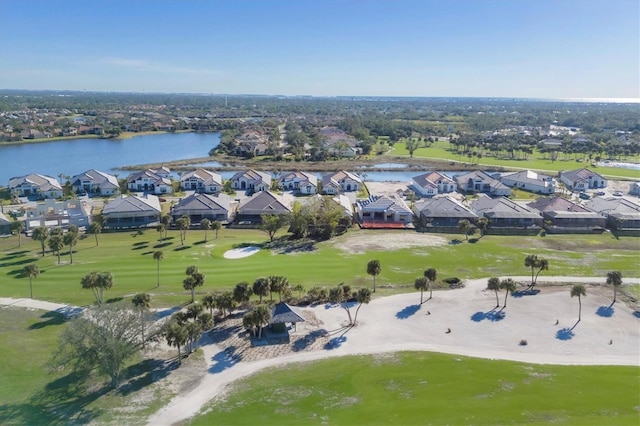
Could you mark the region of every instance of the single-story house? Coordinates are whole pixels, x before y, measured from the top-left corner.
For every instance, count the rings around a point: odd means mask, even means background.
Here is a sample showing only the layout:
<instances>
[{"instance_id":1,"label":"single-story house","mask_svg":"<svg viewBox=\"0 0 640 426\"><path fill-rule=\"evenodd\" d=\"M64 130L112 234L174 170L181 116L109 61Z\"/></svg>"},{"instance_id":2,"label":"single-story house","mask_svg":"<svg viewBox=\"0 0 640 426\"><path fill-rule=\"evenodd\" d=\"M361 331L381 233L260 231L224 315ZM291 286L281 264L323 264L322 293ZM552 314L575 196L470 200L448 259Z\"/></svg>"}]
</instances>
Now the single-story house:
<instances>
[{"instance_id":1,"label":"single-story house","mask_svg":"<svg viewBox=\"0 0 640 426\"><path fill-rule=\"evenodd\" d=\"M576 169L578 170L564 171L559 172L559 178L562 183L564 183L567 189L575 191L584 191L590 189L606 188L607 184L607 180L599 174L586 168Z\"/></svg>"},{"instance_id":2,"label":"single-story house","mask_svg":"<svg viewBox=\"0 0 640 426\"><path fill-rule=\"evenodd\" d=\"M143 196L131 195L133 196L124 196L110 201L105 204L102 214L104 219L103 226L108 229L119 229L149 227L158 226L161 213L160 201L157 196L151 194L147 194Z\"/></svg>"},{"instance_id":3,"label":"single-story house","mask_svg":"<svg viewBox=\"0 0 640 426\"><path fill-rule=\"evenodd\" d=\"M540 212L544 221L544 226L547 231L553 233L574 233L591 232L604 230L606 219L596 213L589 210L582 206L562 197L552 197L550 198L540 198L533 202L527 204L527 206Z\"/></svg>"},{"instance_id":4,"label":"single-story house","mask_svg":"<svg viewBox=\"0 0 640 426\"><path fill-rule=\"evenodd\" d=\"M511 188L516 188L531 192L542 194L555 194L555 182L553 177L527 170L523 171L502 175L500 180L505 185Z\"/></svg>"},{"instance_id":5,"label":"single-story house","mask_svg":"<svg viewBox=\"0 0 640 426\"><path fill-rule=\"evenodd\" d=\"M199 169L192 172L187 173L181 176L181 188L184 190L191 190L202 193L215 194L222 191L223 183L221 175L217 173L203 169Z\"/></svg>"},{"instance_id":6,"label":"single-story house","mask_svg":"<svg viewBox=\"0 0 640 426\"><path fill-rule=\"evenodd\" d=\"M360 224L362 228L408 228L413 227L413 213L402 198L393 195L389 196L372 196L365 200L358 201L356 204L356 211Z\"/></svg>"},{"instance_id":7,"label":"single-story house","mask_svg":"<svg viewBox=\"0 0 640 426\"><path fill-rule=\"evenodd\" d=\"M57 179L49 176L37 174L30 174L25 176L15 177L10 179L8 185L8 189L11 194L16 194L22 197L30 197L38 199L55 198L60 198L63 193L62 187Z\"/></svg>"},{"instance_id":8,"label":"single-story house","mask_svg":"<svg viewBox=\"0 0 640 426\"><path fill-rule=\"evenodd\" d=\"M142 192L148 192L154 194L169 194L173 192L170 177L170 170L164 166L158 169L149 169L130 175L127 179L128 190Z\"/></svg>"},{"instance_id":9,"label":"single-story house","mask_svg":"<svg viewBox=\"0 0 640 426\"><path fill-rule=\"evenodd\" d=\"M198 226L203 219L208 219L212 221L226 222L231 219L233 211L231 205L231 198L225 194L218 194L217 196L201 193L195 193L181 200L173 206L171 213L174 221L184 215L189 216L192 226Z\"/></svg>"},{"instance_id":10,"label":"single-story house","mask_svg":"<svg viewBox=\"0 0 640 426\"><path fill-rule=\"evenodd\" d=\"M511 195L511 189L499 181L483 171L475 171L453 177L457 184L458 190L471 194L474 193L484 193L493 196L507 196Z\"/></svg>"},{"instance_id":11,"label":"single-story house","mask_svg":"<svg viewBox=\"0 0 640 426\"><path fill-rule=\"evenodd\" d=\"M606 218L608 228L620 231L629 230L640 231L640 206L624 198L618 197L603 198L601 197L594 197L583 205L590 210L595 212Z\"/></svg>"},{"instance_id":12,"label":"single-story house","mask_svg":"<svg viewBox=\"0 0 640 426\"><path fill-rule=\"evenodd\" d=\"M337 171L339 172L323 176L322 181L322 185L323 193L330 195L335 195L341 192L356 192L361 190L363 183L361 179L357 174L345 171Z\"/></svg>"},{"instance_id":13,"label":"single-story house","mask_svg":"<svg viewBox=\"0 0 640 426\"><path fill-rule=\"evenodd\" d=\"M10 235L12 231L12 223L1 211L0 213L0 235Z\"/></svg>"},{"instance_id":14,"label":"single-story house","mask_svg":"<svg viewBox=\"0 0 640 426\"><path fill-rule=\"evenodd\" d=\"M465 219L474 222L478 217L476 214L453 198L448 196L442 196L418 201L414 204L413 209L415 215L421 225L427 228L449 228L449 232L455 232L459 221Z\"/></svg>"},{"instance_id":15,"label":"single-story house","mask_svg":"<svg viewBox=\"0 0 640 426\"><path fill-rule=\"evenodd\" d=\"M71 225L87 229L91 222L92 207L85 201L75 199L62 201L57 201L53 199L48 199L41 203L29 205L24 208L25 214L24 218L25 230L28 231L38 227L56 228L59 227L66 228Z\"/></svg>"},{"instance_id":16,"label":"single-story house","mask_svg":"<svg viewBox=\"0 0 640 426\"><path fill-rule=\"evenodd\" d=\"M436 195L453 192L457 191L457 185L455 181L444 174L435 171L433 172L425 173L412 178L412 186L416 193L425 197L432 197Z\"/></svg>"},{"instance_id":17,"label":"single-story house","mask_svg":"<svg viewBox=\"0 0 640 426\"><path fill-rule=\"evenodd\" d=\"M489 221L490 227L487 233L495 233L501 228L509 228L513 230L513 233L532 233L538 233L543 222L542 216L537 212L529 208L516 203L505 197L500 197L492 198L484 194L480 194L479 198L475 200L471 203L470 209L480 217L486 217ZM524 231L518 232L516 230Z\"/></svg>"},{"instance_id":18,"label":"single-story house","mask_svg":"<svg viewBox=\"0 0 640 426\"><path fill-rule=\"evenodd\" d=\"M284 175L279 178L279 185L281 189L296 191L301 194L309 195L317 193L318 180L316 176L310 173L299 171L284 174Z\"/></svg>"},{"instance_id":19,"label":"single-story house","mask_svg":"<svg viewBox=\"0 0 640 426\"><path fill-rule=\"evenodd\" d=\"M256 192L265 191L269 191L271 187L271 183L272 179L270 174L250 169L252 170L242 171L235 174L230 178L232 188L236 190L248 190Z\"/></svg>"},{"instance_id":20,"label":"single-story house","mask_svg":"<svg viewBox=\"0 0 640 426\"><path fill-rule=\"evenodd\" d=\"M262 221L262 214L275 215L287 215L292 212L293 198L287 194L278 195L268 191L260 191L245 199L239 204L235 219L235 223L242 225L259 225Z\"/></svg>"},{"instance_id":21,"label":"single-story house","mask_svg":"<svg viewBox=\"0 0 640 426\"><path fill-rule=\"evenodd\" d=\"M85 192L92 195L100 195L109 196L114 195L119 192L119 185L116 177L110 174L92 169L72 177L70 181L73 191L77 193Z\"/></svg>"}]
</instances>

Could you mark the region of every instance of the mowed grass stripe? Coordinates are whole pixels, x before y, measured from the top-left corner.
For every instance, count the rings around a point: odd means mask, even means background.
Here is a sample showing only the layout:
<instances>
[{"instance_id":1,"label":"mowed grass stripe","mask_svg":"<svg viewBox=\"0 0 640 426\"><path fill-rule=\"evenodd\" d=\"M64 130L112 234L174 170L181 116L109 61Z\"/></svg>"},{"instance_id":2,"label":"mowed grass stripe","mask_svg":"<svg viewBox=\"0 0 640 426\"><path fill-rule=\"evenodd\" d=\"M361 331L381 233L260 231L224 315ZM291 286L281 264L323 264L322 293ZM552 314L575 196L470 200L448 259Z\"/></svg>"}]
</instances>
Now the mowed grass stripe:
<instances>
[{"instance_id":1,"label":"mowed grass stripe","mask_svg":"<svg viewBox=\"0 0 640 426\"><path fill-rule=\"evenodd\" d=\"M209 412L194 419L191 425L228 424L398 424L544 424L556 422L564 424L637 424L639 417L638 407L639 375L640 369L636 367L560 366L538 365L462 357L453 355L417 352L404 352L391 355L375 356L353 356L295 365L265 371L235 384L223 400L208 405Z\"/></svg>"}]
</instances>

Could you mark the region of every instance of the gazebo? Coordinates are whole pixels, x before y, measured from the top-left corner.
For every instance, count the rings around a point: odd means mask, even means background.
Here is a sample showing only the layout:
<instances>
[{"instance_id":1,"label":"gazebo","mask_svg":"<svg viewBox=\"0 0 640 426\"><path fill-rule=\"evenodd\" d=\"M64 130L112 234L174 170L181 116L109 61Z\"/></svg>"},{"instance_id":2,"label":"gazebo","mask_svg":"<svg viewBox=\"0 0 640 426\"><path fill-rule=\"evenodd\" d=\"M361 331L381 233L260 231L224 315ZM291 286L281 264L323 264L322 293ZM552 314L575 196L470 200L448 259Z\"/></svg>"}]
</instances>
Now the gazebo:
<instances>
[{"instance_id":1,"label":"gazebo","mask_svg":"<svg viewBox=\"0 0 640 426\"><path fill-rule=\"evenodd\" d=\"M292 307L286 303L282 302L275 305L272 309L271 315L271 319L269 322L270 327L274 325L280 324L291 323L296 327L296 323L306 321L299 312L298 312L296 308Z\"/></svg>"}]
</instances>

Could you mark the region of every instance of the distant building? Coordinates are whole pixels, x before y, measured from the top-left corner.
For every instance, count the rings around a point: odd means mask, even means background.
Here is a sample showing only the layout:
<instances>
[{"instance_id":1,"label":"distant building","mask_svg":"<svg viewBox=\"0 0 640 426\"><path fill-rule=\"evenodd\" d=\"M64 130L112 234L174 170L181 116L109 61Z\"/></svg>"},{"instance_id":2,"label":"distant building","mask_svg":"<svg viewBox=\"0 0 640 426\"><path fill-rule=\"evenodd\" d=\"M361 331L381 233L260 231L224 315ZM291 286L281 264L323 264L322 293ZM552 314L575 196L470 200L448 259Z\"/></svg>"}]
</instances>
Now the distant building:
<instances>
[{"instance_id":1,"label":"distant building","mask_svg":"<svg viewBox=\"0 0 640 426\"><path fill-rule=\"evenodd\" d=\"M500 180L506 186L540 194L546 194L550 195L555 193L555 180L550 176L541 174L528 170L501 176Z\"/></svg>"},{"instance_id":2,"label":"distant building","mask_svg":"<svg viewBox=\"0 0 640 426\"><path fill-rule=\"evenodd\" d=\"M560 181L564 183L567 189L575 191L584 191L591 189L605 188L607 185L607 180L601 175L586 168L582 168L577 170L565 171L561 171L559 174Z\"/></svg>"},{"instance_id":3,"label":"distant building","mask_svg":"<svg viewBox=\"0 0 640 426\"><path fill-rule=\"evenodd\" d=\"M38 199L55 198L59 198L62 196L63 192L61 185L55 178L49 176L37 174L29 174L29 175L11 178L8 184L8 189L11 194L16 194L22 197L30 197Z\"/></svg>"},{"instance_id":4,"label":"distant building","mask_svg":"<svg viewBox=\"0 0 640 426\"><path fill-rule=\"evenodd\" d=\"M163 194L169 194L173 192L170 177L170 170L166 167L162 167L158 169L149 169L130 175L127 179L127 183L129 190L139 192L146 192L158 195Z\"/></svg>"},{"instance_id":5,"label":"distant building","mask_svg":"<svg viewBox=\"0 0 640 426\"><path fill-rule=\"evenodd\" d=\"M235 190L260 192L261 191L269 191L271 187L271 183L272 179L270 174L251 169L246 171L239 172L233 175L230 180L232 188Z\"/></svg>"},{"instance_id":6,"label":"distant building","mask_svg":"<svg viewBox=\"0 0 640 426\"><path fill-rule=\"evenodd\" d=\"M412 178L412 186L418 195L425 197L432 197L439 194L454 192L457 190L457 185L455 181L444 174L435 171L433 172L425 173Z\"/></svg>"},{"instance_id":7,"label":"distant building","mask_svg":"<svg viewBox=\"0 0 640 426\"><path fill-rule=\"evenodd\" d=\"M157 196L149 194L142 196L122 196L105 204L102 214L104 221L103 226L108 229L122 229L152 227L158 225L161 212L160 202Z\"/></svg>"},{"instance_id":8,"label":"distant building","mask_svg":"<svg viewBox=\"0 0 640 426\"><path fill-rule=\"evenodd\" d=\"M85 192L91 195L98 195L109 196L114 195L119 192L119 185L116 177L106 173L92 169L78 175L72 177L70 181L73 191L77 193Z\"/></svg>"},{"instance_id":9,"label":"distant building","mask_svg":"<svg viewBox=\"0 0 640 426\"><path fill-rule=\"evenodd\" d=\"M318 180L316 176L310 173L298 171L285 174L279 178L279 185L281 189L294 191L306 195L314 194L317 192Z\"/></svg>"},{"instance_id":10,"label":"distant building","mask_svg":"<svg viewBox=\"0 0 640 426\"><path fill-rule=\"evenodd\" d=\"M211 221L218 221L226 224L232 214L231 201L229 197L225 194L220 194L216 196L202 193L196 193L181 200L173 206L171 213L174 221L185 215L189 217L192 225L199 225L202 220L206 218Z\"/></svg>"},{"instance_id":11,"label":"distant building","mask_svg":"<svg viewBox=\"0 0 640 426\"><path fill-rule=\"evenodd\" d=\"M493 196L507 196L511 195L511 189L493 177L482 171L474 171L461 175L455 176L454 178L457 184L458 190L462 191L469 194L478 193L484 193Z\"/></svg>"},{"instance_id":12,"label":"distant building","mask_svg":"<svg viewBox=\"0 0 640 426\"><path fill-rule=\"evenodd\" d=\"M336 195L342 192L356 192L361 190L363 183L361 179L357 174L345 171L338 171L338 172L328 175L323 176L322 185L323 193L331 195Z\"/></svg>"}]
</instances>

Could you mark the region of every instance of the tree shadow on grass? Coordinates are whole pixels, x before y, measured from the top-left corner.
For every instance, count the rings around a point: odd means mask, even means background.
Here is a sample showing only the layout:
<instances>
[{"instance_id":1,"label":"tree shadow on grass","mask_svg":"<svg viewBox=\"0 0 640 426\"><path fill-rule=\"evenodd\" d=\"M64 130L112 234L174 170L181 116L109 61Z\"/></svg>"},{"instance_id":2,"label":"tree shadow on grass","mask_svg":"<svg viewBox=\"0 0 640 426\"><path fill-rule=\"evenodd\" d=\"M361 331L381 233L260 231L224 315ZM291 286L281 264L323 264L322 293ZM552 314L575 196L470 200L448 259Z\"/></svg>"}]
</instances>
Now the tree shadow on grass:
<instances>
[{"instance_id":1,"label":"tree shadow on grass","mask_svg":"<svg viewBox=\"0 0 640 426\"><path fill-rule=\"evenodd\" d=\"M187 250L191 248L191 246L187 245L185 246L181 246L173 249L173 251L180 251Z\"/></svg>"},{"instance_id":2,"label":"tree shadow on grass","mask_svg":"<svg viewBox=\"0 0 640 426\"><path fill-rule=\"evenodd\" d=\"M573 328L566 328L565 326L565 328L558 330L556 334L556 339L563 340L569 340L573 338L574 336Z\"/></svg>"},{"instance_id":3,"label":"tree shadow on grass","mask_svg":"<svg viewBox=\"0 0 640 426\"><path fill-rule=\"evenodd\" d=\"M303 351L310 346L319 338L327 336L328 334L327 330L323 329L317 329L319 330L314 330L307 334L303 337L295 341L291 349L295 352Z\"/></svg>"},{"instance_id":4,"label":"tree shadow on grass","mask_svg":"<svg viewBox=\"0 0 640 426\"><path fill-rule=\"evenodd\" d=\"M116 303L122 301L123 299L123 297L114 297L109 299L104 302L106 304Z\"/></svg>"},{"instance_id":5,"label":"tree shadow on grass","mask_svg":"<svg viewBox=\"0 0 640 426\"><path fill-rule=\"evenodd\" d=\"M130 249L133 250L138 250L147 249L148 247L148 246L145 242L144 244L135 246Z\"/></svg>"},{"instance_id":6,"label":"tree shadow on grass","mask_svg":"<svg viewBox=\"0 0 640 426\"><path fill-rule=\"evenodd\" d=\"M479 311L472 315L470 319L475 322L480 322L486 319L493 322L501 321L506 317L506 313L502 310L496 310L495 308L486 312Z\"/></svg>"},{"instance_id":7,"label":"tree shadow on grass","mask_svg":"<svg viewBox=\"0 0 640 426\"><path fill-rule=\"evenodd\" d=\"M207 241L203 240L199 240L201 241L197 241L192 244L196 245L202 245L207 243Z\"/></svg>"},{"instance_id":8,"label":"tree shadow on grass","mask_svg":"<svg viewBox=\"0 0 640 426\"><path fill-rule=\"evenodd\" d=\"M158 243L152 246L153 248L157 249L169 246L173 243L170 242L160 242L162 243Z\"/></svg>"},{"instance_id":9,"label":"tree shadow on grass","mask_svg":"<svg viewBox=\"0 0 640 426\"><path fill-rule=\"evenodd\" d=\"M613 306L601 306L597 309L596 313L598 316L605 317L612 317L614 313L614 309Z\"/></svg>"},{"instance_id":10,"label":"tree shadow on grass","mask_svg":"<svg viewBox=\"0 0 640 426\"><path fill-rule=\"evenodd\" d=\"M224 350L217 353L211 359L216 362L208 369L209 373L216 374L220 373L225 370L232 367L242 360L242 354L237 352L237 348L234 346L230 346Z\"/></svg>"},{"instance_id":11,"label":"tree shadow on grass","mask_svg":"<svg viewBox=\"0 0 640 426\"><path fill-rule=\"evenodd\" d=\"M511 297L518 298L526 296L534 296L541 292L537 289L526 289L528 290L523 290L515 291L511 293Z\"/></svg>"},{"instance_id":12,"label":"tree shadow on grass","mask_svg":"<svg viewBox=\"0 0 640 426\"><path fill-rule=\"evenodd\" d=\"M147 359L130 366L123 371L123 377L127 377L129 381L118 389L118 393L125 396L137 391L155 382L168 376L170 372L178 368L179 363L175 360L151 359Z\"/></svg>"},{"instance_id":13,"label":"tree shadow on grass","mask_svg":"<svg viewBox=\"0 0 640 426\"><path fill-rule=\"evenodd\" d=\"M43 321L31 324L28 328L30 330L36 330L41 329L48 326L55 325L60 325L64 323L67 319L64 314L54 311L48 311L41 315L40 318L44 319Z\"/></svg>"},{"instance_id":14,"label":"tree shadow on grass","mask_svg":"<svg viewBox=\"0 0 640 426\"><path fill-rule=\"evenodd\" d=\"M86 388L85 384L86 373L75 372L48 383L43 389L30 398L27 403L11 404L0 405L0 424L50 425L61 426L72 424L88 424L101 414L101 410L87 408L87 406L111 390L107 385L92 391Z\"/></svg>"},{"instance_id":15,"label":"tree shadow on grass","mask_svg":"<svg viewBox=\"0 0 640 426\"><path fill-rule=\"evenodd\" d=\"M19 266L24 265L35 262L37 260L34 258L29 258L25 259L13 261L10 261L2 263L0 263L0 268L2 267L15 266Z\"/></svg>"},{"instance_id":16,"label":"tree shadow on grass","mask_svg":"<svg viewBox=\"0 0 640 426\"><path fill-rule=\"evenodd\" d=\"M395 314L396 318L401 319L406 319L412 316L417 313L420 308L420 305L409 305L404 308Z\"/></svg>"}]
</instances>

